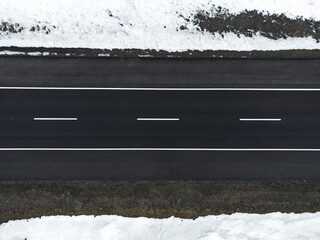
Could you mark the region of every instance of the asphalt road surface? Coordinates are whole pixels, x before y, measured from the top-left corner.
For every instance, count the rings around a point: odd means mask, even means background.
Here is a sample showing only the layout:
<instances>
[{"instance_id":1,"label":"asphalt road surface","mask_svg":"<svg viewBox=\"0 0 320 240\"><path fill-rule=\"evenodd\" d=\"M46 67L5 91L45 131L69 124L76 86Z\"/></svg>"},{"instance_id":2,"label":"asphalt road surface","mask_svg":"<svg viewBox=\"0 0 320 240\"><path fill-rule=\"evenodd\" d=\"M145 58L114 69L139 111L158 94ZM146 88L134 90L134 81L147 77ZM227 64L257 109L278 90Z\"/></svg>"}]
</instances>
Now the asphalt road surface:
<instances>
[{"instance_id":1,"label":"asphalt road surface","mask_svg":"<svg viewBox=\"0 0 320 240\"><path fill-rule=\"evenodd\" d=\"M282 73L275 71L266 72L263 76L257 74L257 79L264 79L266 87L249 84L243 76L253 75L249 70L236 68L235 72L241 72L234 78L230 77L235 63L239 66L249 64L245 60L231 61L229 70L220 71L218 81L193 67L194 75L186 81L191 84L177 87L183 76L187 77L181 67L204 64L209 72L213 72L222 65L227 65L228 61L190 60L184 65L184 61L177 61L176 80L151 87L153 80L159 78L167 79L168 69L174 70L174 61L168 60L172 65L153 75L137 68L132 67L132 60L118 60L123 71L137 71L129 79L120 74L109 77L114 73L112 68L104 68L106 82L103 86L103 75L99 75L98 80L91 88L84 80L80 66L68 66L66 59L45 60L41 63L37 57L28 60L37 64L46 64L47 72L37 68L33 71L26 70L26 78L21 71L25 64L31 64L24 58L7 58L14 63L20 60L21 68L9 73L10 66L0 72L0 141L0 179L5 180L40 179L249 179L320 179L320 89L316 89L319 75L318 60L299 61L309 70L305 73L310 77L303 83L305 69L293 60L278 62L283 69ZM70 81L65 80L65 85L53 85L55 78L61 81L61 76L50 68L50 64L65 70L67 76L74 74ZM250 61L251 65L271 67L267 64L275 66L275 61ZM285 71L296 72L292 77L297 85L286 84ZM148 64L169 64L164 60L152 62L136 60L148 70ZM83 64L102 64L101 59L77 60ZM197 75L205 74L204 78L208 83L199 82L193 77ZM114 65L117 60L107 60L106 66ZM131 85L134 78L140 79L139 85ZM23 78L25 84L17 85ZM121 87L116 87L117 81L121 83Z\"/></svg>"},{"instance_id":2,"label":"asphalt road surface","mask_svg":"<svg viewBox=\"0 0 320 240\"><path fill-rule=\"evenodd\" d=\"M140 87L145 88L164 87L209 88L207 87L218 88L224 87L241 88L320 88L320 59L198 59L150 59L80 58L55 58L33 57L0 57L0 86L17 87L25 86L34 87L58 87L113 87L117 88Z\"/></svg>"},{"instance_id":3,"label":"asphalt road surface","mask_svg":"<svg viewBox=\"0 0 320 240\"><path fill-rule=\"evenodd\" d=\"M320 95L318 91L272 91L184 90L55 90L0 90L0 120L1 124L0 147L5 148L161 148L256 149L320 149Z\"/></svg>"}]
</instances>

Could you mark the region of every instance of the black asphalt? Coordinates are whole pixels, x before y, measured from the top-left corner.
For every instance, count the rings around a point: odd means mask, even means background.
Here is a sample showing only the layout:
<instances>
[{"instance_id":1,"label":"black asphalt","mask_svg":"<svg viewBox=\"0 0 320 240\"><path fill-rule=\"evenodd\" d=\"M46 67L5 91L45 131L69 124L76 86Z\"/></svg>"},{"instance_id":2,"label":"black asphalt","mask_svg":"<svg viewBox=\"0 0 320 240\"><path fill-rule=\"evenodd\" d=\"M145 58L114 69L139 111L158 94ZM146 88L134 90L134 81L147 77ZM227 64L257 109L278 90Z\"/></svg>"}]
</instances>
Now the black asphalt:
<instances>
[{"instance_id":1,"label":"black asphalt","mask_svg":"<svg viewBox=\"0 0 320 240\"><path fill-rule=\"evenodd\" d=\"M117 90L0 90L0 119L1 125L0 148L246 148L309 149L320 148L320 92L304 91L189 91ZM35 121L34 118L76 118L77 122L65 120ZM281 119L281 121L239 121L243 119ZM177 120L164 120L166 118Z\"/></svg>"},{"instance_id":2,"label":"black asphalt","mask_svg":"<svg viewBox=\"0 0 320 240\"><path fill-rule=\"evenodd\" d=\"M34 57L0 57L0 86L47 86L92 87L206 87L268 87L275 88L279 87L308 88L320 88L320 59L206 59L157 59L131 58L125 59L109 58L56 58Z\"/></svg>"},{"instance_id":3,"label":"black asphalt","mask_svg":"<svg viewBox=\"0 0 320 240\"><path fill-rule=\"evenodd\" d=\"M0 180L47 179L249 179L320 179L320 150L320 91L277 91L199 90L80 90L0 89ZM316 60L182 60L88 59L0 58L0 87L46 86L53 87L135 87L143 88L158 87L176 87L271 88L315 88L319 86L320 61ZM37 121L33 118L76 118L76 121L59 120ZM282 119L279 121L240 121L240 119ZM158 118L162 121L137 120L141 118ZM87 150L89 148L103 148L98 151ZM163 121L163 118L176 119L175 121ZM21 147L34 150L21 151ZM52 149L46 151L39 148ZM79 151L84 147L87 151Z\"/></svg>"}]
</instances>

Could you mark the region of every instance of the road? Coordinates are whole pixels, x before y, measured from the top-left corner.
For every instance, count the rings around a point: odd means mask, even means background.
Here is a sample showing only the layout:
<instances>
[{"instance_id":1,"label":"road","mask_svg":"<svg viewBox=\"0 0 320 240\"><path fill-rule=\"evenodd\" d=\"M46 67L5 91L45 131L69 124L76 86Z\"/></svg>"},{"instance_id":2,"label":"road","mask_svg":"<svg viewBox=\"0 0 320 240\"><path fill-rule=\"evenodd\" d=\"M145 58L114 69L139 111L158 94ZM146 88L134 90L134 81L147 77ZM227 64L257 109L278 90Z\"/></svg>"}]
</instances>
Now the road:
<instances>
[{"instance_id":1,"label":"road","mask_svg":"<svg viewBox=\"0 0 320 240\"><path fill-rule=\"evenodd\" d=\"M20 61L22 67L9 73L10 65L0 72L0 174L0 180L51 179L200 179L320 179L320 91L317 87L319 73L318 60L295 61L281 60L282 72L296 72L292 76L294 84L287 84L287 75L276 71L265 72L265 75L257 75L258 82L264 80L264 86L247 82L245 76L254 77L254 71L236 68L235 72L240 72L236 79L231 77L232 65L245 65L249 63L243 60L231 61L230 69L219 73L219 81L206 77L216 66L227 65L228 61L193 60L184 65L184 61L177 61L177 65L183 68L194 64L199 67L204 62L208 71L205 73L192 68L196 75L204 74L203 78L208 84L189 76L188 84L177 87L183 76L187 77L181 69L177 68L175 72L176 80L162 82L161 87L156 80L162 76L166 80L171 77L167 73L174 70L172 66L162 69L162 73L150 74L131 66L144 64L146 70L149 63L144 61L132 64L132 60L119 60L119 65L122 69L114 79L110 77L115 70L101 67L101 71L109 72L103 86L103 75L96 76L91 87L89 79L84 86L84 77L81 73L81 65L90 62L96 67L95 60L100 64L101 59L86 59L77 66L68 66L65 59L44 60L41 64L38 58L31 58L30 63L48 65L42 69L21 71L29 63L23 58L9 58L9 63L2 57L0 61L8 64ZM53 85L55 80L62 81L60 70L65 68L66 75L74 75L62 84ZM250 60L251 65L271 67L276 63L270 61L259 62ZM309 78L303 82L301 65L309 67ZM126 68L130 71L137 71L129 79L122 74ZM164 59L153 63L169 65ZM60 67L55 73L52 65ZM113 67L116 60L108 60ZM120 87L115 87L119 81ZM152 81L156 82L152 88Z\"/></svg>"},{"instance_id":2,"label":"road","mask_svg":"<svg viewBox=\"0 0 320 240\"><path fill-rule=\"evenodd\" d=\"M219 88L229 87L236 88L320 88L320 59L198 59L144 59L88 58L59 58L31 57L0 57L0 86L17 87L25 86L34 87L109 87L122 88L143 87L141 88L167 87L208 88L206 87Z\"/></svg>"},{"instance_id":3,"label":"road","mask_svg":"<svg viewBox=\"0 0 320 240\"><path fill-rule=\"evenodd\" d=\"M319 91L277 91L179 90L42 90L12 90L0 90L0 120L1 124L0 147L5 148L163 148L254 149L320 149L320 96Z\"/></svg>"}]
</instances>

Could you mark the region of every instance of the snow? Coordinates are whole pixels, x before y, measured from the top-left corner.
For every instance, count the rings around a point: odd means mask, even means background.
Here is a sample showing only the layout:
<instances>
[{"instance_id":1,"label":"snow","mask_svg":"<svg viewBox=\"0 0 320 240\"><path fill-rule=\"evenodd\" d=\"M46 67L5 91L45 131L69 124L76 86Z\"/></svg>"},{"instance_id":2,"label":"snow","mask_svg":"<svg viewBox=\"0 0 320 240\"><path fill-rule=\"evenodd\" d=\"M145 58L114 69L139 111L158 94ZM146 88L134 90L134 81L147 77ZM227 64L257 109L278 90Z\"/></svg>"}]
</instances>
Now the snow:
<instances>
[{"instance_id":1,"label":"snow","mask_svg":"<svg viewBox=\"0 0 320 240\"><path fill-rule=\"evenodd\" d=\"M53 55L57 55L56 53L44 52L21 52L17 51L3 50L5 51L0 51L0 56L3 55L20 55L37 56L47 56L51 54ZM65 56L70 56L70 53L66 53ZM100 55L103 56L105 55ZM107 56L106 54L105 56Z\"/></svg>"},{"instance_id":2,"label":"snow","mask_svg":"<svg viewBox=\"0 0 320 240\"><path fill-rule=\"evenodd\" d=\"M129 218L117 216L79 216L75 217L63 216L55 216L13 221L0 225L0 240L19 240L23 239L34 240L77 240L81 239L92 240L151 240L165 239L176 240L213 240L235 240L258 239L268 240L289 239L291 240L320 239L320 213L313 213L292 214L274 213L261 215L257 214L252 214L238 213L230 215L222 215L201 217L194 220L190 219L171 218L165 219L139 218Z\"/></svg>"},{"instance_id":3,"label":"snow","mask_svg":"<svg viewBox=\"0 0 320 240\"><path fill-rule=\"evenodd\" d=\"M111 55L109 54L98 54L99 57L109 57Z\"/></svg>"},{"instance_id":4,"label":"snow","mask_svg":"<svg viewBox=\"0 0 320 240\"><path fill-rule=\"evenodd\" d=\"M244 37L239 38L232 33L226 34L224 38L219 35L214 36L210 33L197 31L190 22L186 31L178 28L186 22L180 15L187 16L199 10L209 10L213 5L225 7L233 13L238 13L246 9L251 10L255 9L279 14L284 13L289 17L294 18L298 16L320 20L320 1L316 0L181 0L94 0L38 0L0 0L0 21L19 24L26 29L39 25L40 29L45 26L50 29L50 33L46 34L45 30L33 31L26 30L19 33L0 33L0 46L7 47L11 46L26 47L97 48L108 49L122 49L126 48L151 49L173 51L200 50L275 50L298 49L320 49L320 45L313 38L290 38L286 40L273 40L260 36L256 36L252 38Z\"/></svg>"},{"instance_id":5,"label":"snow","mask_svg":"<svg viewBox=\"0 0 320 240\"><path fill-rule=\"evenodd\" d=\"M23 52L15 51L11 51L5 50L7 51L0 51L0 55L21 55L26 53Z\"/></svg>"}]
</instances>

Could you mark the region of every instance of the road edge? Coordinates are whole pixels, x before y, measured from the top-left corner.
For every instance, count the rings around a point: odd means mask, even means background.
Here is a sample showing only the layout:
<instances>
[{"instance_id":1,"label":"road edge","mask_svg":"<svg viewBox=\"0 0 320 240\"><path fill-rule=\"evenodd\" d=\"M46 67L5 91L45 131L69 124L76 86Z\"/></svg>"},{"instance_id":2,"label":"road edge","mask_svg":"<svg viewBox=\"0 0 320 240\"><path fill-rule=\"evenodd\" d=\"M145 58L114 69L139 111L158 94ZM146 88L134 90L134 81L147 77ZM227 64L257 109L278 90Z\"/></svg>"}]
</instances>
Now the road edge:
<instances>
[{"instance_id":1,"label":"road edge","mask_svg":"<svg viewBox=\"0 0 320 240\"><path fill-rule=\"evenodd\" d=\"M297 59L304 58L320 58L320 50L306 50L302 49L294 50L264 51L247 51L207 50L201 51L197 50L193 50L178 52L170 52L162 50L148 49L100 49L78 48L59 48L27 47L23 48L19 47L0 47L0 56L26 56L35 57L39 56L52 57L90 57L113 58L210 58L214 59L225 58L231 58L235 59L244 58L293 58Z\"/></svg>"}]
</instances>

